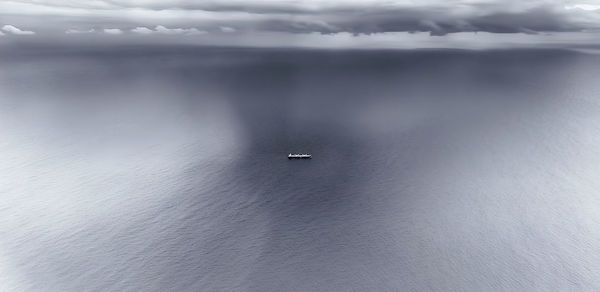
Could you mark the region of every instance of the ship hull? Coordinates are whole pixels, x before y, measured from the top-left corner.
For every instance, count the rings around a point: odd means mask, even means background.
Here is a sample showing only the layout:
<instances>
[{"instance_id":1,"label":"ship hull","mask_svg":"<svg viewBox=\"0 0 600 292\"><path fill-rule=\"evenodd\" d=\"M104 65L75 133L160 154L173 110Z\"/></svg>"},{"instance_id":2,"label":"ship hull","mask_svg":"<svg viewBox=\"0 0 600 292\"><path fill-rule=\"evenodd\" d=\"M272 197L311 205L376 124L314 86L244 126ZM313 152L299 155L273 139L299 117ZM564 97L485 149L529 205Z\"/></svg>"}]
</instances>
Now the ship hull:
<instances>
[{"instance_id":1,"label":"ship hull","mask_svg":"<svg viewBox=\"0 0 600 292\"><path fill-rule=\"evenodd\" d=\"M288 159L312 159L312 156L310 155L307 156L305 155L301 156L288 156Z\"/></svg>"}]
</instances>

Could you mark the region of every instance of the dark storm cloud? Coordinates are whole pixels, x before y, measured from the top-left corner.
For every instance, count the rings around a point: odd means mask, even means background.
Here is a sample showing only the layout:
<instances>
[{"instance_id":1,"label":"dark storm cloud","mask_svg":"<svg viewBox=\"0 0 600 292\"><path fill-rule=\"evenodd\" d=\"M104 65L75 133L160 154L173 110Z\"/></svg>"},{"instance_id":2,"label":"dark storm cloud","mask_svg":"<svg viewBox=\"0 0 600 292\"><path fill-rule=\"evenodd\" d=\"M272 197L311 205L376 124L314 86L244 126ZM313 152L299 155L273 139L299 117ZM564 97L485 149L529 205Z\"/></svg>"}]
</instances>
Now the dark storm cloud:
<instances>
[{"instance_id":1,"label":"dark storm cloud","mask_svg":"<svg viewBox=\"0 0 600 292\"><path fill-rule=\"evenodd\" d=\"M379 11L362 13L358 14L352 19L339 24L333 24L342 27L343 31L355 33L368 33L410 31L429 32L434 35L440 35L457 32L481 32L504 33L515 33L522 32L529 33L547 31L575 31L583 29L583 27L569 22L566 17L543 7L529 10L516 12L497 12L480 15L472 15L459 18L450 17L442 11L431 11L420 9L412 9L392 11Z\"/></svg>"},{"instance_id":2,"label":"dark storm cloud","mask_svg":"<svg viewBox=\"0 0 600 292\"><path fill-rule=\"evenodd\" d=\"M535 0L527 1L505 0L304 0L212 0L202 1L180 0L10 0L0 2L0 27L9 25L34 34L30 37L18 36L14 33L4 31L1 40L6 43L17 42L41 42L85 44L147 44L151 43L273 47L319 47L342 48L354 47L371 48L483 48L498 47L598 45L600 38L600 4L593 0Z\"/></svg>"},{"instance_id":3,"label":"dark storm cloud","mask_svg":"<svg viewBox=\"0 0 600 292\"><path fill-rule=\"evenodd\" d=\"M314 0L296 1L286 0L282 1L266 0L245 1L233 0L228 1L148 0L127 1L119 0L74 1L68 0L23 0L0 3L0 15L59 15L63 17L83 17L89 19L90 24L113 25L125 20L140 26L151 26L173 24L190 27L198 26L202 30L217 29L223 25L243 31L253 31L257 30L296 33L339 33L366 34L390 32L428 32L435 36L458 32L525 33L550 32L572 32L600 28L600 6L584 2L539 0L529 1L455 0L447 1L433 0L416 2L410 1L341 0L335 1L322 1Z\"/></svg>"},{"instance_id":4,"label":"dark storm cloud","mask_svg":"<svg viewBox=\"0 0 600 292\"><path fill-rule=\"evenodd\" d=\"M462 17L452 17L445 11L436 9L408 8L392 10L377 9L366 11L339 11L335 14L320 15L317 19L328 19L324 21L314 21L307 20L301 21L279 20L264 21L260 27L265 30L296 32L313 32L328 33L347 32L355 34L368 34L386 32L429 32L433 35L443 35L448 33L463 32L519 33L556 32L566 32L579 31L585 29L584 25L571 22L566 15L561 14L548 7L537 7L526 11L482 13L476 15L466 15Z\"/></svg>"}]
</instances>

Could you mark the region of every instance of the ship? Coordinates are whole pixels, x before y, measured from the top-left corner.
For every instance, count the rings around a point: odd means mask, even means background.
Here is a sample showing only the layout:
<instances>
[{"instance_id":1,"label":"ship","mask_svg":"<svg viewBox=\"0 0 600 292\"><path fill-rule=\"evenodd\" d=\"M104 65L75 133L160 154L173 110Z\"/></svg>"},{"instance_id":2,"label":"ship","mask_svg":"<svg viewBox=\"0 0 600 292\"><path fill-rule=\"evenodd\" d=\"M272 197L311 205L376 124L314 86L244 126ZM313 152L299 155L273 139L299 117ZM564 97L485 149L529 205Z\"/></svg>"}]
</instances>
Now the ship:
<instances>
[{"instance_id":1,"label":"ship","mask_svg":"<svg viewBox=\"0 0 600 292\"><path fill-rule=\"evenodd\" d=\"M288 159L311 159L312 157L312 155L310 154L294 154L290 153L289 155L288 153Z\"/></svg>"}]
</instances>

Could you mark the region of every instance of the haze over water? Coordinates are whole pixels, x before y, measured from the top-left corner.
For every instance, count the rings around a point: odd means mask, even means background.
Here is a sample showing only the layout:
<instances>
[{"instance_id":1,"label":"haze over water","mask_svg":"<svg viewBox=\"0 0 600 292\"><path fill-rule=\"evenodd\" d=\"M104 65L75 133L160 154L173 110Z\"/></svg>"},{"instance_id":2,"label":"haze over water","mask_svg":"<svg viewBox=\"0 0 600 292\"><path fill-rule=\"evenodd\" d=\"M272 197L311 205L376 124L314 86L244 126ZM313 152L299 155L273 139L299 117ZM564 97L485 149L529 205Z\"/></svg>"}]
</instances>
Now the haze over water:
<instances>
[{"instance_id":1,"label":"haze over water","mask_svg":"<svg viewBox=\"0 0 600 292\"><path fill-rule=\"evenodd\" d=\"M600 289L600 146L600 56L564 50L416 51L351 51L158 47L77 50L27 48L3 51L0 64L0 291L369 291L591 291ZM312 153L313 160L287 160L287 153Z\"/></svg>"}]
</instances>

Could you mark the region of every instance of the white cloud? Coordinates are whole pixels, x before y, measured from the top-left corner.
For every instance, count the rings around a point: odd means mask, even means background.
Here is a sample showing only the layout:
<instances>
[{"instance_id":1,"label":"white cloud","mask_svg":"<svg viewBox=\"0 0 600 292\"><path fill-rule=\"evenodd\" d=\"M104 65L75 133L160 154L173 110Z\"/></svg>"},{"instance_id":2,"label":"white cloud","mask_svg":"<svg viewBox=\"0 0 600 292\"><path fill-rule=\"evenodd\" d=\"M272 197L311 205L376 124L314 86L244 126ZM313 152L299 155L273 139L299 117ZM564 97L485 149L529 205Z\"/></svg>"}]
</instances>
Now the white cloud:
<instances>
[{"instance_id":1,"label":"white cloud","mask_svg":"<svg viewBox=\"0 0 600 292\"><path fill-rule=\"evenodd\" d=\"M569 5L564 7L567 9L579 9L591 11L598 10L600 9L600 5L588 4L575 4L573 5Z\"/></svg>"},{"instance_id":2,"label":"white cloud","mask_svg":"<svg viewBox=\"0 0 600 292\"><path fill-rule=\"evenodd\" d=\"M205 34L206 31L199 30L196 28L168 28L162 25L157 25L154 30L147 27L137 27L131 30L132 33L143 34L157 34L178 35L196 35Z\"/></svg>"},{"instance_id":3,"label":"white cloud","mask_svg":"<svg viewBox=\"0 0 600 292\"><path fill-rule=\"evenodd\" d=\"M236 30L235 28L224 26L222 26L218 28L223 32L228 33L230 33L235 32Z\"/></svg>"},{"instance_id":4,"label":"white cloud","mask_svg":"<svg viewBox=\"0 0 600 292\"><path fill-rule=\"evenodd\" d=\"M67 34L79 34L92 33L96 31L94 29L84 30L73 29L69 29L64 32Z\"/></svg>"},{"instance_id":5,"label":"white cloud","mask_svg":"<svg viewBox=\"0 0 600 292\"><path fill-rule=\"evenodd\" d=\"M2 28L3 31L10 33L14 35L32 35L36 33L32 31L30 31L22 30L12 25L4 25Z\"/></svg>"},{"instance_id":6,"label":"white cloud","mask_svg":"<svg viewBox=\"0 0 600 292\"><path fill-rule=\"evenodd\" d=\"M1 30L0 32L0 36L1 36L5 35Z\"/></svg>"},{"instance_id":7,"label":"white cloud","mask_svg":"<svg viewBox=\"0 0 600 292\"><path fill-rule=\"evenodd\" d=\"M109 28L107 29L103 29L103 31L105 34L118 35L122 34L124 32L120 29L116 28Z\"/></svg>"},{"instance_id":8,"label":"white cloud","mask_svg":"<svg viewBox=\"0 0 600 292\"><path fill-rule=\"evenodd\" d=\"M195 28L171 28L171 29L161 25L159 25L155 27L155 31L159 33L168 34L180 34L195 35L207 33L205 31L201 31Z\"/></svg>"},{"instance_id":9,"label":"white cloud","mask_svg":"<svg viewBox=\"0 0 600 292\"><path fill-rule=\"evenodd\" d=\"M137 27L133 29L132 28L131 32L139 34L150 34L154 33L154 31L146 27Z\"/></svg>"}]
</instances>

